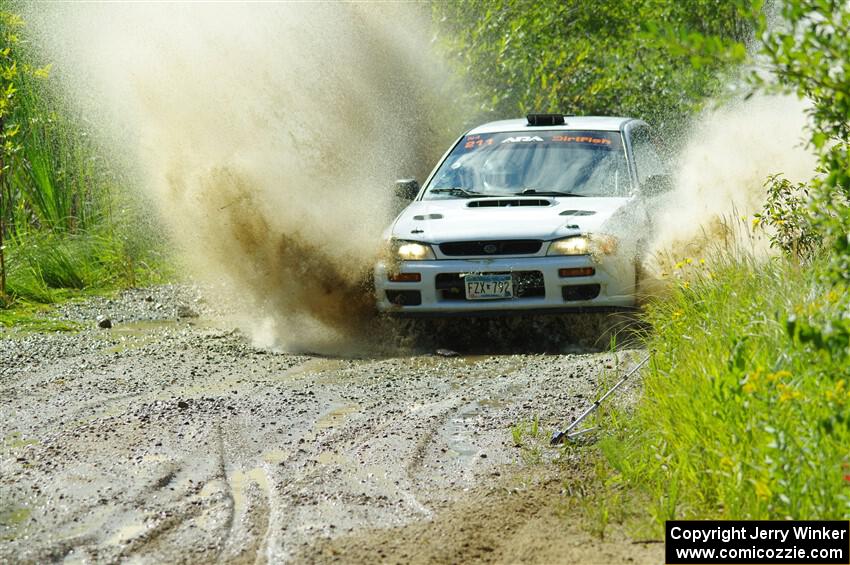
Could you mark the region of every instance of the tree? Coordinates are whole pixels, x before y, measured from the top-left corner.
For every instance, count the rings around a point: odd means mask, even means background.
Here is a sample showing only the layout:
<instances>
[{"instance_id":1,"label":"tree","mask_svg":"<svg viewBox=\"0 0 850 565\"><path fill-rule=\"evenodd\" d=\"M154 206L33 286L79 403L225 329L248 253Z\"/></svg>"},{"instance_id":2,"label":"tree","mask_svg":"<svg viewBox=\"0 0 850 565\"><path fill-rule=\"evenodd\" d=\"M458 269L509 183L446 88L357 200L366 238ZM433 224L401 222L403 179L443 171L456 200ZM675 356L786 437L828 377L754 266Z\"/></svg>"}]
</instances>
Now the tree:
<instances>
[{"instance_id":1,"label":"tree","mask_svg":"<svg viewBox=\"0 0 850 565\"><path fill-rule=\"evenodd\" d=\"M5 11L0 11L0 71L0 301L6 302L6 264L5 245L8 211L12 201L10 177L12 156L21 148L16 139L20 126L12 122L16 103L15 96L18 90L19 71L14 49L19 41L19 31L24 22L19 15Z\"/></svg>"},{"instance_id":2,"label":"tree","mask_svg":"<svg viewBox=\"0 0 850 565\"><path fill-rule=\"evenodd\" d=\"M651 119L657 125L689 116L708 96L715 95L724 82L723 72L747 57L744 43L752 37L760 2L745 0L617 0L540 2L536 0L491 0L484 2L448 2L433 5L441 41L451 57L467 76L471 96L483 113L502 118L534 111L559 111L578 114L630 115Z\"/></svg>"},{"instance_id":3,"label":"tree","mask_svg":"<svg viewBox=\"0 0 850 565\"><path fill-rule=\"evenodd\" d=\"M850 279L850 159L850 40L850 6L844 0L786 0L781 9L784 27L774 31L763 21L764 52L771 71L781 85L794 91L811 102L810 109L809 145L818 155L822 174L812 180L813 210L817 225L833 246L830 274L833 282L847 283Z\"/></svg>"}]
</instances>

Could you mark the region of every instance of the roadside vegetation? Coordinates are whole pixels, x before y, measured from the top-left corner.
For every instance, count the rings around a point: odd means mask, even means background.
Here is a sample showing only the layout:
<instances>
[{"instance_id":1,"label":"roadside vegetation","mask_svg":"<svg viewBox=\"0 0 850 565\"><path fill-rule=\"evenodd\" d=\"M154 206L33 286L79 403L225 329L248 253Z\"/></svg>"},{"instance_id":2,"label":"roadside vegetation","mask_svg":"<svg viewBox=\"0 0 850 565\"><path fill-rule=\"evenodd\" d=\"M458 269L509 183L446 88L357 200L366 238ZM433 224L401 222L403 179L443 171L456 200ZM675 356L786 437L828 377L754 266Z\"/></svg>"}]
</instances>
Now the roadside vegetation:
<instances>
[{"instance_id":1,"label":"roadside vegetation","mask_svg":"<svg viewBox=\"0 0 850 565\"><path fill-rule=\"evenodd\" d=\"M35 304L53 303L86 292L96 292L159 281L167 263L161 252L163 247L127 190L131 181L112 166L113 160L107 150L98 143L89 124L61 97L49 63L39 60L28 40L26 22L4 2L0 7L0 189L0 310L14 308L0 317L0 324L13 323L16 312L26 317Z\"/></svg>"},{"instance_id":2,"label":"roadside vegetation","mask_svg":"<svg viewBox=\"0 0 850 565\"><path fill-rule=\"evenodd\" d=\"M771 74L756 80L761 87L790 90L811 101L809 143L820 159L821 173L807 184L795 186L778 176L766 180L766 208L745 228L764 233L779 255L769 260L756 260L747 252L711 257L707 268L692 261L678 263L682 274L670 295L651 304L645 315L653 329L647 344L655 352L651 369L646 372L644 397L633 417L626 421L600 447L610 466L602 475L644 502L660 531L666 518L839 519L850 511L850 362L850 301L846 292L850 269L850 211L847 207L850 184L848 149L850 104L850 48L845 39L850 21L850 9L845 4L804 0L790 0L781 6L785 25L773 30L762 26L764 45L761 54Z\"/></svg>"},{"instance_id":3,"label":"roadside vegetation","mask_svg":"<svg viewBox=\"0 0 850 565\"><path fill-rule=\"evenodd\" d=\"M645 373L643 398L634 416L620 421L612 436L600 443L601 450L611 467L602 475L620 486L636 490L658 527L667 519L722 517L747 519L832 518L845 515L850 502L848 414L847 361L815 343L809 323L821 324L844 311L843 298L818 278L825 261L801 264L789 260L759 261L747 257L715 258L711 270L689 265L688 285L678 285L666 299L654 302L645 314L653 329L647 345L655 351L650 369Z\"/></svg>"},{"instance_id":4,"label":"roadside vegetation","mask_svg":"<svg viewBox=\"0 0 850 565\"><path fill-rule=\"evenodd\" d=\"M479 86L476 99L483 113L514 114L533 109L579 113L619 113L649 118L675 137L687 123L675 116L691 116L710 101L754 90L791 92L810 101L808 143L820 160L820 173L808 183L793 185L779 175L765 179L765 209L754 218L727 218L730 228L743 235L768 237L776 255L766 260L746 249L718 249L704 257L676 257L670 292L653 300L642 315L650 328L645 341L654 356L644 374L642 398L634 410L611 413L603 439L590 450L598 480L586 509L592 529L601 536L610 520L629 521L639 536L660 536L666 519L727 518L731 519L842 518L850 509L850 303L846 287L850 278L850 96L850 8L841 3L818 0L784 0L773 3L697 2L560 3L555 10L549 4L504 0L477 11L469 3L437 7L449 24L449 48ZM736 89L722 87L732 77L738 77ZM501 90L503 84L522 84L520 89ZM583 53L576 61L563 53ZM754 57L748 59L745 41Z\"/></svg>"}]
</instances>

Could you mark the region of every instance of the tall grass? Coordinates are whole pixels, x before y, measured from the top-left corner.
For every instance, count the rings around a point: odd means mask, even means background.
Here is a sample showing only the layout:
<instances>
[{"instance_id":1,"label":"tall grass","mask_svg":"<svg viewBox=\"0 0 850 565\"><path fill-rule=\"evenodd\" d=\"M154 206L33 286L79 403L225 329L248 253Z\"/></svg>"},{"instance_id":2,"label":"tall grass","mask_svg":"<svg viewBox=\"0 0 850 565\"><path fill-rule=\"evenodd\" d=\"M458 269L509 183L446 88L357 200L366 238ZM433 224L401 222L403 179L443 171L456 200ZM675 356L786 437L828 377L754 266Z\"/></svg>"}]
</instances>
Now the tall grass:
<instances>
[{"instance_id":1,"label":"tall grass","mask_svg":"<svg viewBox=\"0 0 850 565\"><path fill-rule=\"evenodd\" d=\"M818 263L802 267L791 259L756 260L748 256L716 260L710 268L695 261L677 265L689 272L670 294L650 304L646 316L653 328L648 345L655 353L644 380L645 392L637 410L601 448L615 475L644 502L659 528L672 518L798 519L839 518L850 512L850 367L843 356L834 356L798 339L792 330L796 320L826 320L840 313L843 299L837 292L824 289L817 280Z\"/></svg>"},{"instance_id":2,"label":"tall grass","mask_svg":"<svg viewBox=\"0 0 850 565\"><path fill-rule=\"evenodd\" d=\"M42 80L25 77L17 99L19 106L19 117L23 123L23 140L20 158L15 161L12 180L18 203L13 217L14 225L23 230L33 226L55 230L72 231L79 228L85 229L89 219L88 209L91 198L91 190L103 186L92 173L90 163L92 159L91 149L85 147L85 133L74 127L66 117L56 111L50 84Z\"/></svg>"},{"instance_id":3,"label":"tall grass","mask_svg":"<svg viewBox=\"0 0 850 565\"><path fill-rule=\"evenodd\" d=\"M128 181L108 165L107 150L96 141L96 137L72 104L68 103L59 87L48 74L21 72L12 120L20 130L18 137L20 148L10 156L3 213L8 267L7 305L17 301L54 302L72 290L129 286L160 280L165 271L162 241L156 235L156 228L144 220L136 201L128 197ZM21 66L35 67L35 58L24 41L14 47Z\"/></svg>"},{"instance_id":4,"label":"tall grass","mask_svg":"<svg viewBox=\"0 0 850 565\"><path fill-rule=\"evenodd\" d=\"M51 303L61 300L76 291L118 288L160 283L172 277L174 273L166 267L168 260L160 250L163 242L153 240L134 249L130 247L141 241L141 236L125 237L103 231L58 234L49 232L31 232L16 244L10 247L7 260L9 272L8 292L21 302Z\"/></svg>"}]
</instances>

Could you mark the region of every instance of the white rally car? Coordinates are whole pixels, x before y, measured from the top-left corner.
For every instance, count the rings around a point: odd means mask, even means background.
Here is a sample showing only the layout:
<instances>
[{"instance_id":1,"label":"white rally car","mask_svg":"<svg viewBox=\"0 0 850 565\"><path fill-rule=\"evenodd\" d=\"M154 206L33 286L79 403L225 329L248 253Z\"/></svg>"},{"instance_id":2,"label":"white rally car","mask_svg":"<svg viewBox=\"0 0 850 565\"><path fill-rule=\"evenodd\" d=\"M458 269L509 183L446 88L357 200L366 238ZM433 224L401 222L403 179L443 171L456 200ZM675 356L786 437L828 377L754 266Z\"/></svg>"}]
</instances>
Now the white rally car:
<instances>
[{"instance_id":1,"label":"white rally car","mask_svg":"<svg viewBox=\"0 0 850 565\"><path fill-rule=\"evenodd\" d=\"M613 117L568 117L558 114L531 114L526 119L498 121L478 126L457 140L421 188L414 180L397 181L397 194L410 202L387 230L388 256L376 265L374 278L379 311L414 316L534 313L630 308L634 306L640 246L650 230L646 202L670 185L664 165L655 150L647 124L639 120Z\"/></svg>"}]
</instances>

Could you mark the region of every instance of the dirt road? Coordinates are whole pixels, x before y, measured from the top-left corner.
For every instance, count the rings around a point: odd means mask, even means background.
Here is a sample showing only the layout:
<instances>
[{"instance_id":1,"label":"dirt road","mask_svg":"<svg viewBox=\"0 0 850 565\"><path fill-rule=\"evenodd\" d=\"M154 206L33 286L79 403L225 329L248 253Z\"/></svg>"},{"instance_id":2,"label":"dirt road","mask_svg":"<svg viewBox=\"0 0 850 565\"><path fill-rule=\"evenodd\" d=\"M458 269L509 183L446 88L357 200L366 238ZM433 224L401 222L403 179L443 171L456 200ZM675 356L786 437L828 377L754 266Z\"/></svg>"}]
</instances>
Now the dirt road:
<instances>
[{"instance_id":1,"label":"dirt road","mask_svg":"<svg viewBox=\"0 0 850 565\"><path fill-rule=\"evenodd\" d=\"M411 354L385 358L343 359L281 353L253 348L240 333L211 318L193 288L165 286L64 307L57 315L81 324L79 333L3 333L0 345L0 562L41 562L49 560L112 562L131 558L139 562L322 562L429 561L562 562L661 561L659 546L632 545L623 537L597 541L560 514L562 467L547 463L558 451L544 452L544 463L528 466L511 439L510 426L538 415L543 423L562 421L586 406L605 378L635 361L633 352L553 355L523 354L444 357L431 354ZM104 311L112 316L112 329L97 329L94 318Z\"/></svg>"}]
</instances>

